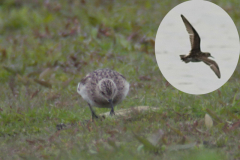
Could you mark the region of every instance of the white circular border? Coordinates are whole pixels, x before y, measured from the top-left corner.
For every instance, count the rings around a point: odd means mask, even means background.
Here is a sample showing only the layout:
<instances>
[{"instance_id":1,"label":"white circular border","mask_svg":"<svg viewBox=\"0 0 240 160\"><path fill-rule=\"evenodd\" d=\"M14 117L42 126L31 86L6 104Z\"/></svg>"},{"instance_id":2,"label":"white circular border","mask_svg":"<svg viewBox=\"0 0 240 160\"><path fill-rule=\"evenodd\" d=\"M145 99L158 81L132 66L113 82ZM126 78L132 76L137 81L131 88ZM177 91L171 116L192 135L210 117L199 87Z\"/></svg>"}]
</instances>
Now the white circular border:
<instances>
[{"instance_id":1,"label":"white circular border","mask_svg":"<svg viewBox=\"0 0 240 160\"><path fill-rule=\"evenodd\" d=\"M236 27L230 16L220 7L211 2L198 0L190 1L184 2L175 7L170 11L167 14L162 21L158 29L155 42L155 53L158 65L163 75L171 85L183 92L196 95L209 93L219 88L228 81L228 80L232 75L238 63L240 46L239 43L239 35ZM201 51L210 52L214 58L213 60L217 62L219 66L221 74L221 78L219 80L210 67L202 62L194 63L193 62L185 63L181 61L179 55L188 54L191 48L189 37L184 24L180 16L182 14L184 15L197 31L201 39Z\"/></svg>"}]
</instances>

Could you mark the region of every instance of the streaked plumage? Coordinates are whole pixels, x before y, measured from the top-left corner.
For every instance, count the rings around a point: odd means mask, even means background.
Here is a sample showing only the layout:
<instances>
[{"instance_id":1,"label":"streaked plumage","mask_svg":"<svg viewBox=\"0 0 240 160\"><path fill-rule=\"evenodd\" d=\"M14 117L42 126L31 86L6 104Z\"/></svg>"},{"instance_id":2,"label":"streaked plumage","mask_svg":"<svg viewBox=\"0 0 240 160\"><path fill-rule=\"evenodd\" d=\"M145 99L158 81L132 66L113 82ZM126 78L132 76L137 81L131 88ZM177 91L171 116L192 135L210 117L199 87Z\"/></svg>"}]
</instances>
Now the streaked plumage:
<instances>
[{"instance_id":1,"label":"streaked plumage","mask_svg":"<svg viewBox=\"0 0 240 160\"><path fill-rule=\"evenodd\" d=\"M77 88L77 92L81 95L84 100L86 100L90 108L92 114L92 118L98 118L98 116L97 116L92 108L92 106L103 108L111 108L110 114L114 116L114 106L121 102L127 95L129 90L129 84L126 80L124 76L117 72L109 69L100 69L88 74L85 78L82 79Z\"/></svg>"}]
</instances>

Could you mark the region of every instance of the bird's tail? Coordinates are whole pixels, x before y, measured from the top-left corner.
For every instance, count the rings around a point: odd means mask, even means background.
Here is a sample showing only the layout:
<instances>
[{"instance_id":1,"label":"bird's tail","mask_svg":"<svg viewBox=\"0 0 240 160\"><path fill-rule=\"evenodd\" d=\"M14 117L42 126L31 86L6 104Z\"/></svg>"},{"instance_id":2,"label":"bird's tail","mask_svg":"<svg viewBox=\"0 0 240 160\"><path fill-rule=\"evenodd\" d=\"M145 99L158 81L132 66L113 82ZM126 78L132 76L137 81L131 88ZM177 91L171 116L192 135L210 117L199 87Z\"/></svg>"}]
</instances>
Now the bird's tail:
<instances>
[{"instance_id":1,"label":"bird's tail","mask_svg":"<svg viewBox=\"0 0 240 160\"><path fill-rule=\"evenodd\" d=\"M185 59L185 55L180 55L181 60L184 60Z\"/></svg>"},{"instance_id":2,"label":"bird's tail","mask_svg":"<svg viewBox=\"0 0 240 160\"><path fill-rule=\"evenodd\" d=\"M190 62L189 61L186 57L186 55L180 55L181 60L185 62L186 63Z\"/></svg>"}]
</instances>

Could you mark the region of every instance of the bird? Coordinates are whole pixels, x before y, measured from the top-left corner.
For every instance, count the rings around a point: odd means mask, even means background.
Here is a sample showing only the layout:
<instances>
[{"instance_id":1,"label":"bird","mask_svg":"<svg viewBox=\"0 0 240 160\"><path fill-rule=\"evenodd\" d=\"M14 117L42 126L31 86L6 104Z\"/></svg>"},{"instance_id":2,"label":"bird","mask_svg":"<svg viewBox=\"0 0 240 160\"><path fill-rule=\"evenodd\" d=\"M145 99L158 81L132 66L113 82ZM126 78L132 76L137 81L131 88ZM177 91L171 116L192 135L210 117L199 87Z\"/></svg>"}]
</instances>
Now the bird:
<instances>
[{"instance_id":1,"label":"bird","mask_svg":"<svg viewBox=\"0 0 240 160\"><path fill-rule=\"evenodd\" d=\"M114 108L114 106L120 103L127 95L129 91L130 84L129 83L123 75L113 70L106 68L104 69L99 69L92 72L86 75L80 82L77 87L77 91L85 101L87 101L89 107L91 111L92 117L92 119L97 119L98 117L92 108L93 106L101 108L110 108L110 114L111 116L115 115Z\"/></svg>"},{"instance_id":2,"label":"bird","mask_svg":"<svg viewBox=\"0 0 240 160\"><path fill-rule=\"evenodd\" d=\"M190 38L191 48L190 53L186 55L180 55L181 61L182 59L185 63L194 62L203 62L209 66L220 80L221 77L220 70L218 64L213 60L208 58L210 57L215 58L208 52L202 52L200 46L200 42L201 40L197 32L187 19L181 14L181 17L185 25L185 26Z\"/></svg>"}]
</instances>

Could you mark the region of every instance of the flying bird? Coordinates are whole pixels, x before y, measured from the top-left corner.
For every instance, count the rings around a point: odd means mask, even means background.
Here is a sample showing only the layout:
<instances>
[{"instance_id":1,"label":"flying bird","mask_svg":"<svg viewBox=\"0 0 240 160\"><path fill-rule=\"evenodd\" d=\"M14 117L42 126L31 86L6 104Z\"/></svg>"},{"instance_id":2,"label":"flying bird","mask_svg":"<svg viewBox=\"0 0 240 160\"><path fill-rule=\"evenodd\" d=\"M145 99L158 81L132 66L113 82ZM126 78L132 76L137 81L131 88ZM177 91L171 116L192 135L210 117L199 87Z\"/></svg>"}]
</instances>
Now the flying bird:
<instances>
[{"instance_id":1,"label":"flying bird","mask_svg":"<svg viewBox=\"0 0 240 160\"><path fill-rule=\"evenodd\" d=\"M217 63L214 61L208 58L208 57L212 57L213 58L209 52L202 52L200 46L200 42L201 40L197 32L187 19L182 15L181 16L181 17L185 25L185 26L190 38L191 48L190 53L186 55L180 55L181 61L182 59L185 63L192 62L203 62L208 65L210 66L210 67L214 72L217 76L219 78L221 77L220 70Z\"/></svg>"}]
</instances>

